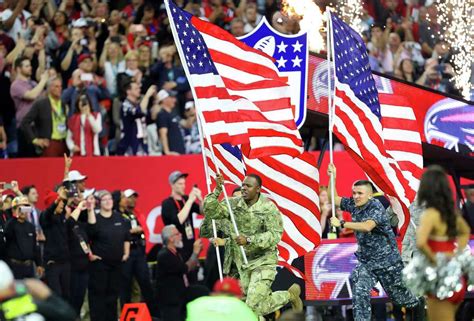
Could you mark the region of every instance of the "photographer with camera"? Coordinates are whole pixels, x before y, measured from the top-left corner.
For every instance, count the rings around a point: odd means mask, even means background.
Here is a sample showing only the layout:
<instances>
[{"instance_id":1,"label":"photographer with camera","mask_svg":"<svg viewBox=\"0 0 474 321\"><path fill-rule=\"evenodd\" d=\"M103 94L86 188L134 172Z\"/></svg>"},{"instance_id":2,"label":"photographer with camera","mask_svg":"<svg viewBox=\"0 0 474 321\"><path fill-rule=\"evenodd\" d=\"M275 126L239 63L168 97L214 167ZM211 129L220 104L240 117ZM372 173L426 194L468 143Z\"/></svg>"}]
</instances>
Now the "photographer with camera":
<instances>
[{"instance_id":1,"label":"photographer with camera","mask_svg":"<svg viewBox=\"0 0 474 321\"><path fill-rule=\"evenodd\" d=\"M27 141L32 143L35 148L35 152L37 156L48 157L61 157L66 151L66 146L65 141L67 130L67 123L66 108L61 100L62 82L60 78L53 78L48 80L47 84L48 92L48 96L35 101L31 109L26 115L21 123L21 128Z\"/></svg>"},{"instance_id":2,"label":"photographer with camera","mask_svg":"<svg viewBox=\"0 0 474 321\"><path fill-rule=\"evenodd\" d=\"M40 215L40 223L46 238L44 249L44 261L46 281L53 291L64 299L69 300L70 294L70 285L71 271L70 260L69 239L66 222L66 215L69 205L77 200L79 194L76 185L67 181L57 190L58 198Z\"/></svg>"},{"instance_id":3,"label":"photographer with camera","mask_svg":"<svg viewBox=\"0 0 474 321\"><path fill-rule=\"evenodd\" d=\"M6 251L6 255L7 261L14 274L16 279L31 278L35 278L35 272L34 264L36 264L36 272L40 278L44 271L41 262L40 251L36 239L36 233L35 226L26 220L31 213L32 208L26 196L18 196L12 201L13 219L9 220L5 227Z\"/></svg>"},{"instance_id":4,"label":"photographer with camera","mask_svg":"<svg viewBox=\"0 0 474 321\"><path fill-rule=\"evenodd\" d=\"M61 71L61 75L64 81L62 85L67 86L67 80L70 79L73 73L78 67L78 59L81 54L91 54L88 45L88 41L86 37L82 28L88 27L86 23L80 24L82 21L77 20L73 25L73 29L70 29L70 34L69 39L62 44L58 51L58 57L60 64Z\"/></svg>"}]
</instances>

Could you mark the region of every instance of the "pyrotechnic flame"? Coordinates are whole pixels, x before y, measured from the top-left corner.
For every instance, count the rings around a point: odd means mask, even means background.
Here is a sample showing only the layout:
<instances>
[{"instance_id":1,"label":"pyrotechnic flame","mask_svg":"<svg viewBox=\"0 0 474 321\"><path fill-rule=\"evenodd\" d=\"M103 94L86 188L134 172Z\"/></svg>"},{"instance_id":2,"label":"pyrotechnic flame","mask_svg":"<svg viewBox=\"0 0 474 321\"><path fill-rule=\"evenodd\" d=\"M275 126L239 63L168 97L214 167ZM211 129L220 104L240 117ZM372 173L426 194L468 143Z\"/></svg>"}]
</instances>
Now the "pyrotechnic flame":
<instances>
[{"instance_id":1,"label":"pyrotechnic flame","mask_svg":"<svg viewBox=\"0 0 474 321\"><path fill-rule=\"evenodd\" d=\"M363 8L361 0L340 0L336 3L338 3L338 11L340 18L360 34L362 34L363 30L362 20Z\"/></svg>"},{"instance_id":2,"label":"pyrotechnic flame","mask_svg":"<svg viewBox=\"0 0 474 321\"><path fill-rule=\"evenodd\" d=\"M319 52L325 48L325 41L320 31L324 26L324 22L326 19L325 15L321 12L320 8L311 0L283 0L283 12L287 14L289 17L296 16L300 18L299 24L302 31L308 32L309 47L310 51Z\"/></svg>"},{"instance_id":3,"label":"pyrotechnic flame","mask_svg":"<svg viewBox=\"0 0 474 321\"><path fill-rule=\"evenodd\" d=\"M461 0L436 0L438 15L438 22L442 29L440 33L441 37L450 45L453 53L454 71L455 73L454 80L456 87L460 89L463 97L470 101L470 93L474 88L471 82L471 73L474 62L474 26L474 15L471 1Z\"/></svg>"}]
</instances>

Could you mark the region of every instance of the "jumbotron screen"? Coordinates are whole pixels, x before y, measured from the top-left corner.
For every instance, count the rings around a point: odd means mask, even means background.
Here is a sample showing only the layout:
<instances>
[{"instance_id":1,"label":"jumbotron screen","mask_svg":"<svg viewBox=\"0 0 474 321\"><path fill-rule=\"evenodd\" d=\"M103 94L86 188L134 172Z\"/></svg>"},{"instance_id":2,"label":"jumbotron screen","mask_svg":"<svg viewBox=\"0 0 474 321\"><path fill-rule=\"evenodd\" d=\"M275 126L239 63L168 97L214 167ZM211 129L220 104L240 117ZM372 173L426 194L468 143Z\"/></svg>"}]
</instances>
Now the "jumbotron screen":
<instances>
[{"instance_id":1,"label":"jumbotron screen","mask_svg":"<svg viewBox=\"0 0 474 321\"><path fill-rule=\"evenodd\" d=\"M338 241L325 241L315 250L305 255L306 293L306 300L333 300L348 299L352 298L349 276L357 264L357 260L354 253L357 249L357 244L353 241L343 240L342 242ZM379 283L375 287L372 291L372 297L383 297L387 295ZM472 238L469 243L471 251L474 256L474 241Z\"/></svg>"}]
</instances>

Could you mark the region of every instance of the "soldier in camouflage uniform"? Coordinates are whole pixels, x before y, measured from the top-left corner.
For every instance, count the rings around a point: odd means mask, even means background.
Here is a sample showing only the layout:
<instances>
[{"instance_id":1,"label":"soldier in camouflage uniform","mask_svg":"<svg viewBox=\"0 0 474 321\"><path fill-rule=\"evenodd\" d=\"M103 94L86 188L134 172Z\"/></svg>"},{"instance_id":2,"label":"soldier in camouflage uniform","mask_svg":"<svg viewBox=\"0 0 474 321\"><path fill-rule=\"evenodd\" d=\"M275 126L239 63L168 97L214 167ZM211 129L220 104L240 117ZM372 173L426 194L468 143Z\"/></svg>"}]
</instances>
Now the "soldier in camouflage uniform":
<instances>
[{"instance_id":1,"label":"soldier in camouflage uniform","mask_svg":"<svg viewBox=\"0 0 474 321\"><path fill-rule=\"evenodd\" d=\"M231 229L226 252L225 261L231 259L235 264L238 270L243 291L246 296L246 304L260 317L267 315L279 309L290 302L295 310L302 310L303 306L300 298L301 288L295 284L286 291L277 291L272 293L271 286L275 278L278 254L277 245L281 238L283 231L283 224L281 214L275 204L260 194L261 180L258 175L247 175L244 180L242 186L242 196L228 199L230 203L240 235L236 236L235 231ZM226 220L230 226L230 216L225 201L219 203L218 198L222 191L223 178L220 174L217 179L217 185L214 192L205 197L203 209L206 218ZM248 261L245 265L239 246L244 247Z\"/></svg>"},{"instance_id":2,"label":"soldier in camouflage uniform","mask_svg":"<svg viewBox=\"0 0 474 321\"><path fill-rule=\"evenodd\" d=\"M334 217L331 218L331 224L337 227L345 227L354 230L358 245L356 256L359 262L351 275L351 284L353 299L354 321L371 321L370 292L378 280L394 303L407 308L407 315L405 320L423 320L424 308L420 302L406 287L402 281L402 274L403 264L398 250L396 241L383 205L377 200L372 198L372 184L368 181L362 180L354 183L352 190L353 198L342 198L338 196L336 190L334 197L336 205L343 210L351 213L352 222L345 222ZM336 169L332 163L328 168L328 175L334 174L334 183L336 180Z\"/></svg>"}]
</instances>

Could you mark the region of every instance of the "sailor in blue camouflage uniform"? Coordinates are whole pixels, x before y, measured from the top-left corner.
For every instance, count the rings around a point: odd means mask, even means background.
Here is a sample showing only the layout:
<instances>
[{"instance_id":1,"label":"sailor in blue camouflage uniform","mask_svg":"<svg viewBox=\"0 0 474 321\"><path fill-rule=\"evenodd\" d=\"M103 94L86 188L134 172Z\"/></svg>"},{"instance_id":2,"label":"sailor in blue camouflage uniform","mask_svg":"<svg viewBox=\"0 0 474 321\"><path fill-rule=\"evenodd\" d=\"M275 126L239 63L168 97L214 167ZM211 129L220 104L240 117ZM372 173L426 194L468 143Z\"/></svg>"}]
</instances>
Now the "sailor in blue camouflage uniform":
<instances>
[{"instance_id":1,"label":"sailor in blue camouflage uniform","mask_svg":"<svg viewBox=\"0 0 474 321\"><path fill-rule=\"evenodd\" d=\"M411 293L402 282L402 274L403 264L389 219L382 204L372 197L372 184L365 180L355 181L352 190L352 198L339 197L335 189L334 202L343 210L351 213L352 222L346 222L335 217L331 217L331 224L336 227L348 228L354 230L358 245L358 249L355 254L359 261L351 276L351 282L354 317L354 321L371 321L370 293L375 284L379 281L394 304L407 307L406 320L423 320L424 306L420 305L420 300ZM336 182L336 169L332 163L328 168L328 175L334 174L334 182ZM331 194L331 186L328 190Z\"/></svg>"}]
</instances>

